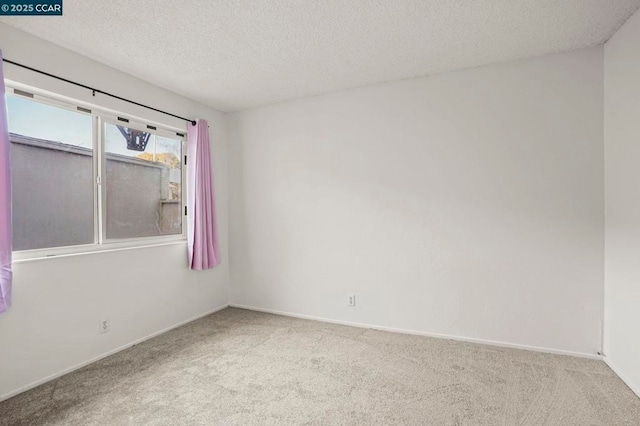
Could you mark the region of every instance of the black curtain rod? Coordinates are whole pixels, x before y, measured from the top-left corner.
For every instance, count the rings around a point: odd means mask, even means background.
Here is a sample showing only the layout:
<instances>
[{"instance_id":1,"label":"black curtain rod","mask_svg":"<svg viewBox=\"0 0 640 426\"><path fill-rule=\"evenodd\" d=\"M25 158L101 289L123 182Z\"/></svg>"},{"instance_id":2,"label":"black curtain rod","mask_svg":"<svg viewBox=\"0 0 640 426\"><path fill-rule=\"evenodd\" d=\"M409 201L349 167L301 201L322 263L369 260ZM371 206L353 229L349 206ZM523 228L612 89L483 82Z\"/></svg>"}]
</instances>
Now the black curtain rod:
<instances>
[{"instance_id":1,"label":"black curtain rod","mask_svg":"<svg viewBox=\"0 0 640 426\"><path fill-rule=\"evenodd\" d=\"M185 118L162 110L127 99L101 90L64 78L40 70L3 58L3 61L16 66L53 78L93 91L93 97L97 93L104 95L123 101L145 108L167 115L189 122L193 125L196 125L196 120Z\"/></svg>"}]
</instances>

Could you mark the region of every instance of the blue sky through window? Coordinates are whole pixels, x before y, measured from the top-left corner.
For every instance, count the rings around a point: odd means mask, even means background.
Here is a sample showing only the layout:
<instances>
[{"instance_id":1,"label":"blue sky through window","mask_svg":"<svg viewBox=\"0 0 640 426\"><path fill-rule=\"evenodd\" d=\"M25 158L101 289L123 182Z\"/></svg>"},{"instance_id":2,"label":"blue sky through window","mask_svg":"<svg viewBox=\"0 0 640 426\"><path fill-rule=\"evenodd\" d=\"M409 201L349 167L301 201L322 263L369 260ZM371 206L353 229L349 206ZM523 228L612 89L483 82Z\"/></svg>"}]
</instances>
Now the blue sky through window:
<instances>
[{"instance_id":1,"label":"blue sky through window","mask_svg":"<svg viewBox=\"0 0 640 426\"><path fill-rule=\"evenodd\" d=\"M92 117L89 115L55 107L15 96L6 95L7 103L8 127L10 132L41 139L46 139L92 149Z\"/></svg>"},{"instance_id":2,"label":"blue sky through window","mask_svg":"<svg viewBox=\"0 0 640 426\"><path fill-rule=\"evenodd\" d=\"M8 125L10 132L36 138L50 140L91 149L92 145L92 119L91 115L53 106L16 96L7 95ZM139 152L126 149L126 141L114 125L106 124L106 141L110 152L135 157L139 156ZM179 140L159 136L152 134L145 152L153 152L154 147L157 153L169 152L180 158L181 154L181 144Z\"/></svg>"}]
</instances>

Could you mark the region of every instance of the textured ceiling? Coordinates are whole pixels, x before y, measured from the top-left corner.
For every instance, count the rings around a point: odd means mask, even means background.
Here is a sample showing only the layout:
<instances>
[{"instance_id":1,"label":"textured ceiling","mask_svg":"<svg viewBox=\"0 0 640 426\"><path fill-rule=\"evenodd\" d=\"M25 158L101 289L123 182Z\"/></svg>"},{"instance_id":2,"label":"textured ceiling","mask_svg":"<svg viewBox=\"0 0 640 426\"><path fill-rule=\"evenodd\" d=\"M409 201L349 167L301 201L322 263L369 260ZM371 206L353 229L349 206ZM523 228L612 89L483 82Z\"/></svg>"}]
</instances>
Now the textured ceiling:
<instances>
[{"instance_id":1,"label":"textured ceiling","mask_svg":"<svg viewBox=\"0 0 640 426\"><path fill-rule=\"evenodd\" d=\"M233 1L207 0L64 0L64 17L2 17L1 21L128 73L223 111L234 111L301 97L380 82L424 75L602 44L640 5L640 0L240 0Z\"/></svg>"}]
</instances>

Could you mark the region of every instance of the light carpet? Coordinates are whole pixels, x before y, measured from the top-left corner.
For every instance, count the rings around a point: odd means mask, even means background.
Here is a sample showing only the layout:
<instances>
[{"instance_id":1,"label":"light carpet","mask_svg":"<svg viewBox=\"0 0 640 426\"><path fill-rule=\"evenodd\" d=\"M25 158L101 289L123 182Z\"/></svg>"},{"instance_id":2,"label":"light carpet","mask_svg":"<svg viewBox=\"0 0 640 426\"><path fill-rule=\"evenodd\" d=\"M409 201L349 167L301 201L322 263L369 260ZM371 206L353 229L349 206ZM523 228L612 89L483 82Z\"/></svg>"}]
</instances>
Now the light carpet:
<instances>
[{"instance_id":1,"label":"light carpet","mask_svg":"<svg viewBox=\"0 0 640 426\"><path fill-rule=\"evenodd\" d=\"M228 308L140 344L8 400L0 403L0 425L254 425L261 424L397 425L640 425L640 399L601 361L364 329Z\"/></svg>"}]
</instances>

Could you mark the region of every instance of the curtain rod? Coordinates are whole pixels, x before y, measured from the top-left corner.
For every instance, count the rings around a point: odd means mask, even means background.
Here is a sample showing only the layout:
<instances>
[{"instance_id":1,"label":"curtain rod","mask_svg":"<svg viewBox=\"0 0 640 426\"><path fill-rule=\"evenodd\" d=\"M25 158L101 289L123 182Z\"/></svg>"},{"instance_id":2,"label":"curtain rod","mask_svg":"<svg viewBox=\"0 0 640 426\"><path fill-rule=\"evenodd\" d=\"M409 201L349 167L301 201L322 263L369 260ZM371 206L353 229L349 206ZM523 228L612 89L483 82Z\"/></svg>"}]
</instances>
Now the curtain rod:
<instances>
[{"instance_id":1,"label":"curtain rod","mask_svg":"<svg viewBox=\"0 0 640 426\"><path fill-rule=\"evenodd\" d=\"M64 78L40 70L3 58L3 61L16 66L57 79L92 91L94 96L98 93L148 109L167 115L189 122L193 125L196 125L196 120L185 118L162 110L127 99L101 90Z\"/></svg>"}]
</instances>

